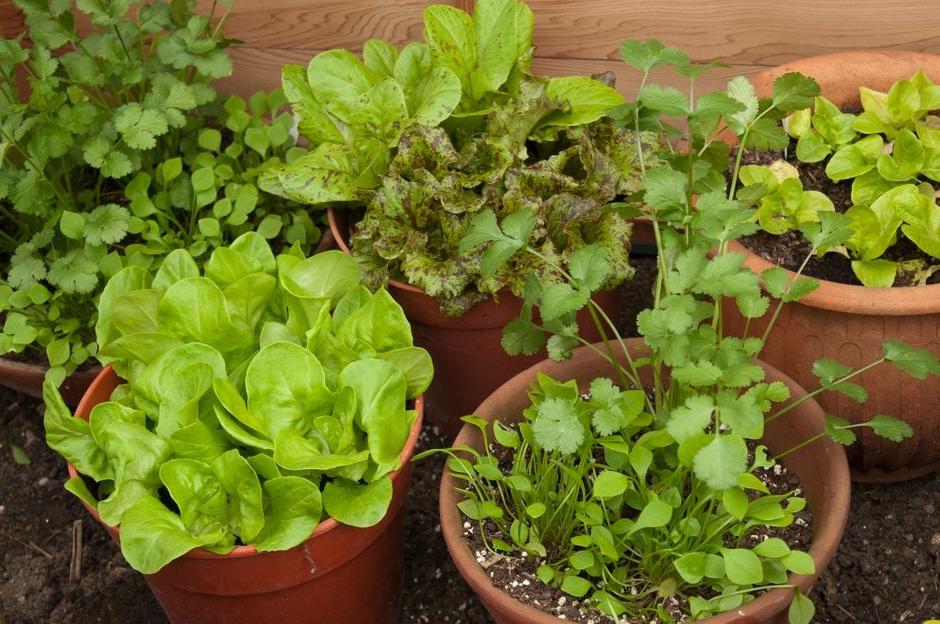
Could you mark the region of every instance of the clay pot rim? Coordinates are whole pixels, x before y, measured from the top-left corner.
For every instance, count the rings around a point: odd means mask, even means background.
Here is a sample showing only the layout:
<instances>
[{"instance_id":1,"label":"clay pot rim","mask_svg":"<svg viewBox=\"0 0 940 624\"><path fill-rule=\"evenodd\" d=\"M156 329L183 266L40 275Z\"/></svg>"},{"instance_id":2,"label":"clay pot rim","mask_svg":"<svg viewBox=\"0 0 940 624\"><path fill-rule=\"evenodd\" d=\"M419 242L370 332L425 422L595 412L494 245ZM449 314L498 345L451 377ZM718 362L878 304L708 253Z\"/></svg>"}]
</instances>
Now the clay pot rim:
<instances>
[{"instance_id":1,"label":"clay pot rim","mask_svg":"<svg viewBox=\"0 0 940 624\"><path fill-rule=\"evenodd\" d=\"M493 584L473 556L464 537L451 534L450 525L462 526L460 513L456 506L457 495L454 489L455 481L445 468L442 474L439 497L439 511L442 530L449 554L464 579L485 602L502 605L504 611L512 610L521 615L526 623L555 624L563 620L516 599ZM788 584L800 585L800 580L815 579L828 562L825 551L827 542L834 544L830 558L841 540L850 505L850 481L848 463L843 449L830 439L824 438L818 442L825 444L825 451L820 451L818 456L828 458L821 462L824 468L831 468L830 480L835 483L843 483L844 487L834 488L835 495L842 499L838 507L844 510L842 521L828 524L820 535L813 535L809 551L817 570L815 575L788 574ZM734 610L721 613L700 621L704 624L741 621L748 622L761 610L775 603L781 603L780 614L785 610L792 594L791 589L774 589L760 594L752 601ZM507 387L517 383L542 365L536 364L509 380L488 397L481 406L501 400L498 395L507 392ZM787 383L800 387L794 380L771 365L758 360L766 372ZM475 427L466 423L453 443L454 448L466 443L466 439ZM648 348L638 342L642 339L627 339L632 351L648 352ZM811 399L801 407L805 410L814 404L821 414L821 408ZM589 347L579 347L575 352L585 352Z\"/></svg>"},{"instance_id":2,"label":"clay pot rim","mask_svg":"<svg viewBox=\"0 0 940 624\"><path fill-rule=\"evenodd\" d=\"M799 299L799 303L807 306L826 310L874 316L907 316L940 313L940 284L878 288L834 282L814 277L819 283L819 287L811 293ZM742 252L746 254L745 265L758 274L770 268L781 268L785 270L789 280L795 279L796 274L788 269L765 259L737 241L732 241L729 245L729 251Z\"/></svg>"},{"instance_id":3,"label":"clay pot rim","mask_svg":"<svg viewBox=\"0 0 940 624\"><path fill-rule=\"evenodd\" d=\"M345 239L345 235L341 231L335 215L335 210L331 205L327 210L329 228L332 233L338 247L342 251L347 255L351 255L351 250ZM388 281L389 285L402 290L418 294L426 295L426 292L421 288L389 278Z\"/></svg>"},{"instance_id":4,"label":"clay pot rim","mask_svg":"<svg viewBox=\"0 0 940 624\"><path fill-rule=\"evenodd\" d=\"M424 409L424 394L414 399L417 416L399 458L402 467L388 474L393 481L398 477L413 455L422 426ZM74 417L87 420L93 407L92 398L98 388L108 382L110 377L120 379L114 371L111 365L104 367L89 387L75 411ZM214 553L203 548L196 548L184 554L181 558L210 559L230 559L264 555L269 553L257 551L253 545L241 545L224 554ZM344 525L330 517L319 522L313 532L303 543L321 536ZM82 500L82 503L95 520L104 525L96 510ZM71 463L67 463L67 470L70 478L81 476ZM120 525L112 527L105 526L119 533Z\"/></svg>"},{"instance_id":5,"label":"clay pot rim","mask_svg":"<svg viewBox=\"0 0 940 624\"><path fill-rule=\"evenodd\" d=\"M875 65L886 57L894 59L903 58L918 64L935 64L940 63L940 55L912 50L903 50L891 48L872 48L847 50L815 55L798 58L755 73L755 79L770 76L776 77L785 73L794 72L806 73L808 67L814 67L822 65L838 65L842 64L863 65Z\"/></svg>"},{"instance_id":6,"label":"clay pot rim","mask_svg":"<svg viewBox=\"0 0 940 624\"><path fill-rule=\"evenodd\" d=\"M802 304L821 309L865 315L900 316L940 313L940 284L881 288L835 282L816 278L821 283L818 289L798 301ZM764 96L775 78L785 73L798 72L813 76L815 68L877 66L887 59L904 59L919 67L931 67L940 73L940 55L911 51L883 49L844 51L798 59L758 73L753 77L760 95ZM736 251L744 251L747 255L747 265L758 273L772 267L784 268L789 278L793 280L795 273L759 256L739 243L733 242L730 247ZM856 94L858 86L867 86L860 84L855 86ZM823 96L827 92L824 85Z\"/></svg>"}]
</instances>

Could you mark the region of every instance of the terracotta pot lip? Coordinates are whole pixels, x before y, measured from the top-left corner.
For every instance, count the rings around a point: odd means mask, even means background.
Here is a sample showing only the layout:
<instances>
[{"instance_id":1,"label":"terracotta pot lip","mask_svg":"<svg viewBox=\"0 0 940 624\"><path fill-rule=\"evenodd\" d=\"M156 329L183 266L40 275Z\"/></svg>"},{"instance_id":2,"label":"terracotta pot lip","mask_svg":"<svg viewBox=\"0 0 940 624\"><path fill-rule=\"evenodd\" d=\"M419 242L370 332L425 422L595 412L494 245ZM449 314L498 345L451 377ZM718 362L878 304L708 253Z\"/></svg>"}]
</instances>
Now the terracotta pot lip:
<instances>
[{"instance_id":1,"label":"terracotta pot lip","mask_svg":"<svg viewBox=\"0 0 940 624\"><path fill-rule=\"evenodd\" d=\"M401 467L388 475L394 481L400 474L409 461L414 452L421 429L424 411L424 394L415 398L415 409L417 416L400 456ZM235 546L231 551L225 554L214 553L202 548L196 548L183 555L182 558L205 559L233 559L268 554L257 551L253 545ZM74 417L87 420L93 406L91 398L99 386L104 385L111 376L118 378L111 365L107 365L96 377L89 387L76 409ZM338 521L331 517L319 523L305 542L319 537L342 526ZM98 522L102 522L96 510L83 501L83 505ZM71 463L67 463L67 470L70 478L81 476ZM110 527L119 532L120 526Z\"/></svg>"},{"instance_id":2,"label":"terracotta pot lip","mask_svg":"<svg viewBox=\"0 0 940 624\"><path fill-rule=\"evenodd\" d=\"M816 55L795 59L767 69L757 73L757 75L777 75L799 70L794 68L824 64L869 64L885 57L932 60L936 62L940 59L940 55L912 50L902 50L891 48L872 48L870 49L861 49L847 50Z\"/></svg>"},{"instance_id":3,"label":"terracotta pot lip","mask_svg":"<svg viewBox=\"0 0 940 624\"><path fill-rule=\"evenodd\" d=\"M460 522L459 512L456 507L453 479L445 469L442 475L439 498L442 530L450 555L463 576L463 569L470 571L463 577L476 592L487 597L488 601L502 605L504 610L512 610L523 615L527 624L555 624L561 620L552 615L517 600L501 589L495 586L473 557L468 544L463 538L451 534L450 525ZM825 449L819 452L819 457L825 457L824 468L831 469L831 481L845 484L845 488L835 488L835 495L844 499L839 507L844 509L847 518L850 498L850 481L848 464L843 449L829 439L824 439ZM763 593L752 601L731 612L720 613L701 621L702 624L738 621L725 619L732 616L746 622L755 616L755 612L774 603L788 602L792 592L788 589L775 589ZM831 541L838 545L846 518L842 518L842 530L829 524L827 532L813 537L809 551L818 571L825 565L825 544ZM543 362L517 374L487 398L483 405L499 398L495 396L523 378L542 366ZM794 380L770 364L757 360L769 375L786 383L801 388ZM464 444L474 429L473 425L465 424L452 445L457 446ZM627 339L631 351L639 350L638 356L648 349L641 339ZM812 578L817 575L801 575L789 574L788 583L796 585L803 579ZM816 403L810 399L796 413L815 405L822 412ZM579 347L574 353L586 352L590 347ZM780 613L787 608L782 605Z\"/></svg>"},{"instance_id":4,"label":"terracotta pot lip","mask_svg":"<svg viewBox=\"0 0 940 624\"><path fill-rule=\"evenodd\" d=\"M336 220L335 211L334 207L328 207L327 212L329 228L340 250L346 254L351 256L351 250ZM389 278L388 282L390 286L406 291L427 296L426 292L421 288Z\"/></svg>"},{"instance_id":5,"label":"terracotta pot lip","mask_svg":"<svg viewBox=\"0 0 940 624\"><path fill-rule=\"evenodd\" d=\"M940 313L940 284L875 288L858 285L846 284L816 278L820 285L816 290L798 300L799 304L820 309L871 316L908 316ZM789 280L795 279L796 273L765 259L737 241L731 241L728 250L746 253L745 264L757 274L774 267L785 269Z\"/></svg>"}]
</instances>

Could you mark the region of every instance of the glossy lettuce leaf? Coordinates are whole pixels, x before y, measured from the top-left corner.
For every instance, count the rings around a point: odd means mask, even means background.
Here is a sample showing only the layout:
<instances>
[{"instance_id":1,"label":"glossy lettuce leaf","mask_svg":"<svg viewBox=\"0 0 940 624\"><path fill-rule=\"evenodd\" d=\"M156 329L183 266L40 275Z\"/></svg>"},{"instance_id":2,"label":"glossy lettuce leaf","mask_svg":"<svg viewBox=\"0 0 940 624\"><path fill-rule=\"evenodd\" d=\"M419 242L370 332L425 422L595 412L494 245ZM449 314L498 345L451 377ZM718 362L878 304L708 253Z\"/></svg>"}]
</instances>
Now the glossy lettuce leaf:
<instances>
[{"instance_id":1,"label":"glossy lettuce leaf","mask_svg":"<svg viewBox=\"0 0 940 624\"><path fill-rule=\"evenodd\" d=\"M101 330L101 352L126 379L109 400L94 407L88 422L73 417L52 382L45 384L47 441L89 480L71 482L68 489L95 506L106 524L121 525L122 550L134 568L150 574L195 547L223 554L239 544L254 544L260 551L290 548L309 538L323 515L322 488L356 494L347 501L330 503L342 520L360 527L382 520L390 502L390 472L396 469L416 416L406 403L428 388L434 370L428 352L414 346L410 327L401 308L384 289L374 293L361 285L361 271L352 257L335 250L307 258L293 250L275 257L265 239L252 232L213 252L201 273L187 250L172 254L155 270L124 270L107 289L109 310ZM371 64L393 64L390 50L373 45Z\"/></svg>"}]
</instances>

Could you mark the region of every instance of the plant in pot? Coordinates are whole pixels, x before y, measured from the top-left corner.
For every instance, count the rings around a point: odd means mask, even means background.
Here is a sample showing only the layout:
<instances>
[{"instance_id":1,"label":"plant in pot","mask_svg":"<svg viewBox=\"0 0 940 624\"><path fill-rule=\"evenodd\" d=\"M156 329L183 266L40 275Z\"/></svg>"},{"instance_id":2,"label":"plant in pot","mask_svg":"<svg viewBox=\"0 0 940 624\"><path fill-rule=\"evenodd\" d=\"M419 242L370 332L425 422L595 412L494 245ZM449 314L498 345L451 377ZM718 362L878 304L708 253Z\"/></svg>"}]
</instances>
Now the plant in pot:
<instances>
[{"instance_id":1,"label":"plant in pot","mask_svg":"<svg viewBox=\"0 0 940 624\"><path fill-rule=\"evenodd\" d=\"M775 141L758 150L742 151L741 193L760 197L758 214L763 231L742 241L748 255L747 265L759 271L777 265L788 275L798 270L820 279L820 288L800 301L786 304L768 333L768 317L750 323L769 338L765 359L805 384L813 358L841 356L854 367L876 356L884 339L899 339L940 354L940 305L940 209L935 201L940 173L935 169L940 137L932 111L940 107L940 88L926 75L940 76L940 56L877 52L809 58L757 78L759 93L780 71L799 70L819 79L823 92L808 108L793 112L782 122L790 136L777 129ZM889 481L914 478L940 466L940 423L930 407L940 399L940 382L904 380L896 374L870 370L859 376L867 391L820 397L824 409L854 422L888 411L910 423L915 434L901 445L889 444L866 432L848 451L854 479L873 481ZM811 245L799 228L832 211L845 215L849 229L843 238L807 257ZM740 330L746 321L729 309L728 323ZM855 399L866 397L868 402L860 406Z\"/></svg>"},{"instance_id":2,"label":"plant in pot","mask_svg":"<svg viewBox=\"0 0 940 624\"><path fill-rule=\"evenodd\" d=\"M98 326L99 358L106 365L72 416L51 379L44 382L46 442L69 462L70 479L66 485L109 530L133 568L142 572L172 622L390 622L396 620L401 579L402 507L410 476L410 458L421 426L422 393L433 377L429 354L414 345L405 315L384 289L372 293L362 285L355 261L337 250L306 257L295 246L276 257L262 236L252 231L213 251L202 274L188 250L173 250L155 272L133 265L112 276L103 292Z\"/></svg>"},{"instance_id":3,"label":"plant in pot","mask_svg":"<svg viewBox=\"0 0 940 624\"><path fill-rule=\"evenodd\" d=\"M358 259L372 285L387 283L414 325L416 341L431 351L440 374L428 394L431 418L451 434L460 426L457 417L473 409L484 396L513 373L537 361L536 349L511 349L530 358L508 358L500 345L501 328L518 312L527 276L558 280L540 257L507 251L508 262L495 262L459 245L473 217L488 209L505 218L525 207L532 208L536 221L522 235L551 262L565 265L577 250L598 242L610 267L597 295L607 315L615 316L618 295L610 291L634 273L628 261L631 228L622 199L639 191L638 149L650 151L649 135L641 142L604 115L623 100L604 80L580 76L549 78L531 74L533 15L519 0L480 0L471 15L451 6L432 5L424 10L424 43L410 43L400 51L380 40L366 42L361 60L346 50L332 50L317 55L307 67L285 66L283 85L311 147L307 155L263 174L262 188L298 201L330 207L335 238ZM574 332L574 319L564 319L567 331Z\"/></svg>"},{"instance_id":4,"label":"plant in pot","mask_svg":"<svg viewBox=\"0 0 940 624\"><path fill-rule=\"evenodd\" d=\"M225 48L231 43L220 34L224 17L195 15L195 2L168 3L157 0L130 10L130 2L105 7L92 3L77 3L89 30L79 34L70 2L17 3L27 16L32 47L23 47L21 38L0 40L0 251L0 313L3 317L0 350L0 382L39 397L44 373L60 384L70 404L75 404L96 373L87 363L98 351L93 336L97 299L106 280L126 265L149 266L177 247L187 247L197 259L250 229L287 242L316 243L320 234L306 213L293 204L259 192L255 182L262 170L297 155L291 135L292 120L282 93L258 94L247 103L239 97L222 101L211 86L214 79L230 74L232 67ZM18 92L12 76L26 75L26 88Z\"/></svg>"},{"instance_id":5,"label":"plant in pot","mask_svg":"<svg viewBox=\"0 0 940 624\"><path fill-rule=\"evenodd\" d=\"M612 339L576 348L577 339L563 335L560 346L573 349L571 361L542 363L524 371L496 391L470 416L452 448L443 451L451 456L441 486L442 531L455 564L498 623L613 622L810 622L815 610L806 593L835 551L848 514L850 485L843 445L863 426L896 442L911 433L907 424L884 415L858 424L827 416L813 399L825 390L854 393L851 379L858 373L827 359L813 367L824 386L809 393L777 369L756 359L765 343L760 336L727 333L721 301L729 298L744 317L759 318L772 304L760 285L782 299L798 299L817 286L812 278L780 279L781 268L759 275L743 266L744 253L727 250L730 241L756 230L754 201L734 198L725 180L729 151L718 139L724 126L759 145L778 127L770 120L806 106L819 89L812 80L794 73L779 78L769 99L758 100L746 79L735 79L726 93L711 93L695 98L670 87L646 84L650 70L668 64L692 80L707 68L654 41L623 43L624 60L645 73L637 100L621 112L637 132L664 123L663 116L682 118L688 130L682 148L662 154L662 164L644 170L644 202L652 213L660 266L650 307L636 321L642 339L623 340L612 323L597 327ZM513 340L538 345L555 334L530 313L536 308L543 319L587 305L608 269L599 246L587 246L566 267L555 266L562 283L530 279L522 319L508 332ZM525 253L539 253L513 233L535 217L524 208L509 223L486 211L475 218L463 243L493 258L503 244ZM888 341L879 360L920 378L937 365L931 353ZM841 220L824 217L803 229L818 247L841 234Z\"/></svg>"}]
</instances>

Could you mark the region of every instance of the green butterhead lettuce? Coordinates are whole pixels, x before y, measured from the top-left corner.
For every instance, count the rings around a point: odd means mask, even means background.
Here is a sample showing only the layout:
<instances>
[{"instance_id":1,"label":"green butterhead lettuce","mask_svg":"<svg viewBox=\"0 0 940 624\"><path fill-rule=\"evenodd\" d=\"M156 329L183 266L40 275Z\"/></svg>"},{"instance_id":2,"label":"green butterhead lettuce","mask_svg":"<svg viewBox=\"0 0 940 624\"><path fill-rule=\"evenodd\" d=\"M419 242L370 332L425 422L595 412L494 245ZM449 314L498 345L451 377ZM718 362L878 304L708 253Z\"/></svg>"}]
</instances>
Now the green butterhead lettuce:
<instances>
[{"instance_id":1,"label":"green butterhead lettuce","mask_svg":"<svg viewBox=\"0 0 940 624\"><path fill-rule=\"evenodd\" d=\"M118 272L103 291L104 311L97 324L101 363L110 364L128 382L93 409L88 422L72 417L51 380L45 384L47 442L95 485L87 489L74 482L69 489L95 505L104 523L121 526L123 553L134 568L150 574L195 547L225 553L238 544L253 544L260 550L283 550L306 540L326 513L352 526L370 526L383 519L391 498L391 479L417 415L406 404L427 388L433 373L428 352L413 346L410 328L400 307L383 290L373 293L360 286L360 272L353 259L335 250L305 259L296 249L275 257L262 235L252 232L214 251L202 271L185 249L171 253L154 273L133 266Z\"/></svg>"},{"instance_id":2,"label":"green butterhead lettuce","mask_svg":"<svg viewBox=\"0 0 940 624\"><path fill-rule=\"evenodd\" d=\"M936 186L940 178L940 130L932 113L940 108L940 88L919 69L912 77L895 82L886 94L861 86L859 90L862 112L856 115L843 112L823 97L816 97L813 109L802 109L792 113L783 122L789 134L798 139L796 156L803 162L825 162L826 175L834 181L851 181L851 205L846 212L854 232L843 245L852 261L852 268L860 283L870 287L891 287L902 272L912 277L914 283L923 284L940 268L940 209L936 202ZM937 263L919 259L895 260L882 257L904 237ZM783 220L779 207L772 210L777 216L760 220L762 227L773 235L801 227L800 219ZM768 212L766 206L779 191L762 197L759 214Z\"/></svg>"}]
</instances>

